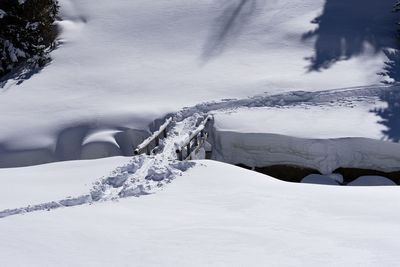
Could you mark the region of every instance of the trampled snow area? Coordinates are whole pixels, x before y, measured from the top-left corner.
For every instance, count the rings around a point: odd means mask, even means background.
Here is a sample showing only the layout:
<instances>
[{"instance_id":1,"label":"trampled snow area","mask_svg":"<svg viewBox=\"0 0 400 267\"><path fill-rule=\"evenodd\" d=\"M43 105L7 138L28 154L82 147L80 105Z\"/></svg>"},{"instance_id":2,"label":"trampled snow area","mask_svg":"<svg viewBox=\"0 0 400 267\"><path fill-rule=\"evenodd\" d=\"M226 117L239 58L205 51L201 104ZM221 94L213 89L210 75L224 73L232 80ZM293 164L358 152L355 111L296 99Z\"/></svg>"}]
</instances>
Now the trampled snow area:
<instances>
[{"instance_id":1,"label":"trampled snow area","mask_svg":"<svg viewBox=\"0 0 400 267\"><path fill-rule=\"evenodd\" d=\"M22 83L12 80L4 83L0 100L0 167L28 165L55 161L121 155L129 155L128 146L135 146L144 138L143 133L135 130L147 130L150 123L170 112L205 101L236 97L241 98L265 93L272 94L296 90L314 91L327 89L369 85L391 78L379 75L388 59L384 52L396 47L394 38L395 32L396 14L392 13L392 0L304 0L300 1L280 0L148 1L110 1L60 0L62 21L58 23L61 31L59 48L51 53L53 61L40 72ZM91 134L102 138L93 140Z\"/></svg>"},{"instance_id":2,"label":"trampled snow area","mask_svg":"<svg viewBox=\"0 0 400 267\"><path fill-rule=\"evenodd\" d=\"M397 187L339 187L285 183L254 172L216 162L200 161L198 165L170 184L164 190L152 195L124 199L117 202L109 202L8 217L0 220L0 266L243 266L396 266L400 259L398 238L400 234L399 219L400 197ZM58 163L59 170L68 173L65 163ZM52 184L50 190L58 190L56 184ZM84 163L88 169L95 169Z\"/></svg>"}]
</instances>

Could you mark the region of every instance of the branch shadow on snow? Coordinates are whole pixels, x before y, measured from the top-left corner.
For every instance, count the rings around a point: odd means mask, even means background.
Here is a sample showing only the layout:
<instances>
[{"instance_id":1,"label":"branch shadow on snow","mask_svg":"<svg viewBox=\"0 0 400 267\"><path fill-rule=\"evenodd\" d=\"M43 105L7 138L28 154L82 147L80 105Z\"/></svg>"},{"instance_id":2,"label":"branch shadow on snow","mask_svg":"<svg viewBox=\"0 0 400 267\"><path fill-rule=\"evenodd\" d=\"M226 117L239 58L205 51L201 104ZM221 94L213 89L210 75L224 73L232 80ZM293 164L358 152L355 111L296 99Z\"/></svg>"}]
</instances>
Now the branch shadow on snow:
<instances>
[{"instance_id":1,"label":"branch shadow on snow","mask_svg":"<svg viewBox=\"0 0 400 267\"><path fill-rule=\"evenodd\" d=\"M8 82L13 81L15 85L19 85L30 78L34 75L39 73L43 68L49 64L51 60L50 60L43 66L33 66L30 64L25 64L16 68L16 69L0 78L0 89L6 89L5 86L6 86Z\"/></svg>"},{"instance_id":2,"label":"branch shadow on snow","mask_svg":"<svg viewBox=\"0 0 400 267\"><path fill-rule=\"evenodd\" d=\"M392 80L390 81L384 82L390 84L396 82L400 82L400 51L398 50L394 50L392 51L384 51L384 52L388 59L387 63L386 61L382 72L377 74L384 76L384 77L388 77Z\"/></svg>"},{"instance_id":3,"label":"branch shadow on snow","mask_svg":"<svg viewBox=\"0 0 400 267\"><path fill-rule=\"evenodd\" d=\"M396 32L397 14L392 12L394 0L326 0L322 15L314 19L312 22L318 25L317 29L306 33L302 37L303 41L316 37L314 55L308 58L310 62L309 71L319 71L323 69L327 69L338 61L347 60L353 57L358 56L364 52L367 43L376 54L387 49L396 47Z\"/></svg>"},{"instance_id":4,"label":"branch shadow on snow","mask_svg":"<svg viewBox=\"0 0 400 267\"><path fill-rule=\"evenodd\" d=\"M204 61L208 61L218 56L224 52L226 48L234 42L251 19L258 6L259 0L236 0L234 1L225 1L224 7L222 12L213 22L211 31L203 47L202 58Z\"/></svg>"},{"instance_id":5,"label":"branch shadow on snow","mask_svg":"<svg viewBox=\"0 0 400 267\"><path fill-rule=\"evenodd\" d=\"M52 51L60 47L63 43L58 40L48 49L45 54L35 60L31 59L28 59L24 62L23 62L9 73L5 75L0 77L0 93L2 88L4 92L7 88L6 87L9 82L14 85L19 85L29 79L33 76L40 73L43 69L50 65L53 59L50 55Z\"/></svg>"},{"instance_id":6,"label":"branch shadow on snow","mask_svg":"<svg viewBox=\"0 0 400 267\"><path fill-rule=\"evenodd\" d=\"M380 98L381 101L386 102L387 106L388 107L372 110L372 112L379 116L382 119L378 122L387 128L382 132L385 138L386 139L393 142L400 142L400 89L397 85L393 89L389 90L384 90L381 95Z\"/></svg>"}]
</instances>

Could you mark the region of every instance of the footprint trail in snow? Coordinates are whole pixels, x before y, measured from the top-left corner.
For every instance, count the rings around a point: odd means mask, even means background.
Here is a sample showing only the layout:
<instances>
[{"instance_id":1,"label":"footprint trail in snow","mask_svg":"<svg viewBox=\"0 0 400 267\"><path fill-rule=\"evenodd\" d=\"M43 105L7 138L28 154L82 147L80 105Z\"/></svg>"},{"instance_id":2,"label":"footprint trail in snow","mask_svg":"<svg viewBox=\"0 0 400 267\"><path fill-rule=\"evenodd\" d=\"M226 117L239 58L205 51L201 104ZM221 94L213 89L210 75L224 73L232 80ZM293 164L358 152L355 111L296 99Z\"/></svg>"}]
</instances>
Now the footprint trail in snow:
<instances>
[{"instance_id":1,"label":"footprint trail in snow","mask_svg":"<svg viewBox=\"0 0 400 267\"><path fill-rule=\"evenodd\" d=\"M394 90L398 90L397 86L369 86L371 87L354 88L313 92L295 91L277 95L264 95L240 99L230 99L214 102L204 103L184 109L173 115L174 122L165 139L161 140L157 153L151 156L141 155L133 157L130 163L118 168L109 175L96 182L88 194L75 197L69 197L61 200L48 202L25 207L0 211L0 218L36 211L57 209L63 207L67 207L134 196L148 195L159 191L176 177L195 165L195 162L176 160L176 144L180 144L186 140L192 131L196 129L198 122L203 119L206 115L216 111L231 111L243 107L289 107L299 105L322 105L351 106L356 102L377 102L381 96Z\"/></svg>"}]
</instances>

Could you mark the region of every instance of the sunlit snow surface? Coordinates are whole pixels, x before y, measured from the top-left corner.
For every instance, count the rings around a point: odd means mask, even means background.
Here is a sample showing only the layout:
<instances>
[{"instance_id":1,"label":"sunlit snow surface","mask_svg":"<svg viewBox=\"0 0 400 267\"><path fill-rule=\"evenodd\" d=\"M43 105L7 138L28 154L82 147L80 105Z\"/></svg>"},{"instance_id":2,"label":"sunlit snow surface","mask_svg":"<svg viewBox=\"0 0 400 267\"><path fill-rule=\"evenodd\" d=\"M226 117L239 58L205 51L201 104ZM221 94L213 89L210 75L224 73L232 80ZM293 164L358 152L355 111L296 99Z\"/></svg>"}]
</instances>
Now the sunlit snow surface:
<instances>
[{"instance_id":1,"label":"sunlit snow surface","mask_svg":"<svg viewBox=\"0 0 400 267\"><path fill-rule=\"evenodd\" d=\"M382 119L372 111L376 109L383 104L375 103L356 103L349 106L342 106L333 104L330 106L310 106L308 105L291 107L253 108L239 109L229 113L225 112L216 113L215 120L215 126L218 130L225 131L234 131L248 133L264 133L279 134L302 138L326 139L331 138L358 137L362 137L374 139L385 139L384 131L388 128L378 122Z\"/></svg>"},{"instance_id":2,"label":"sunlit snow surface","mask_svg":"<svg viewBox=\"0 0 400 267\"><path fill-rule=\"evenodd\" d=\"M196 167L177 179L157 194L102 203L8 217L0 220L0 266L194 266L395 266L400 259L398 237L400 233L399 221L400 197L397 187L340 187L285 183L254 172L216 162L201 161ZM42 173L27 169L25 186L35 185L35 179L40 178ZM57 163L60 172L74 176L74 171L68 171L68 163ZM95 168L95 164L82 163L82 168L89 170ZM54 183L47 189L56 191L60 185ZM21 171L15 170L14 175Z\"/></svg>"},{"instance_id":3,"label":"sunlit snow surface","mask_svg":"<svg viewBox=\"0 0 400 267\"><path fill-rule=\"evenodd\" d=\"M277 137L272 144L288 144L317 156L313 166L327 173L342 161L347 162L349 158L336 156L349 155L354 164L375 162L373 167L398 167L399 145L383 144L375 139L399 141L399 113L397 86L389 90L374 85L391 78L377 75L386 64L385 48L394 48L396 14L391 13L392 0L314 0L152 1L60 0L61 12L59 47L51 53L52 62L28 80L2 83L0 99L0 166L5 167L122 154L124 148L131 148L148 134L149 124L171 112L177 112L181 119L188 118L197 112L215 113L216 128L226 142L234 139L226 138L225 132L262 135L253 145L258 148L268 134ZM0 266L322 266L395 266L400 260L399 194L397 187L344 187L285 183L264 175L217 162L199 161L194 168L164 184L153 194L48 211L44 210L0 219ZM107 180L109 174L118 166L120 171L130 158L117 157L91 161L72 161L32 167L0 169L0 209L9 209L88 194L94 183ZM325 139L352 138L340 144L326 140L333 157L322 154ZM328 89L358 87L350 92L308 94ZM169 168L167 156L161 163L152 158L145 167L158 167ZM263 157L259 159L276 161L282 164L282 158ZM364 155L378 155L376 161L365 160ZM113 184L105 192L114 197ZM372 153L356 154L359 147ZM281 93L304 90L286 95Z\"/></svg>"}]
</instances>

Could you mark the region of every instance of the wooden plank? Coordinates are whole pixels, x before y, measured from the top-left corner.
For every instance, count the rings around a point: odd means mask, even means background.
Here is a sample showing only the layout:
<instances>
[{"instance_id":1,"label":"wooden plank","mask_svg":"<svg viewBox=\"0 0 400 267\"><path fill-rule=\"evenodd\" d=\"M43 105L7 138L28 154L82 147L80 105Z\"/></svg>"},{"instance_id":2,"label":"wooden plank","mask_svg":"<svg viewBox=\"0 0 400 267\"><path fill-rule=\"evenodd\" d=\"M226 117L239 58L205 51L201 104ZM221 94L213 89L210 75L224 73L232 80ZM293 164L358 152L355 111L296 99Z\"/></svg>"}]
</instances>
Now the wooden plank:
<instances>
[{"instance_id":1,"label":"wooden plank","mask_svg":"<svg viewBox=\"0 0 400 267\"><path fill-rule=\"evenodd\" d=\"M147 151L145 152L149 155L151 150L150 147L151 143L154 141L157 147L159 144L160 135L163 134L164 138L167 136L167 127L171 124L173 120L172 118L168 118L160 127L159 130L155 131L151 136L146 139L139 145L137 147L134 152L135 155L139 155L141 153L145 150Z\"/></svg>"},{"instance_id":2,"label":"wooden plank","mask_svg":"<svg viewBox=\"0 0 400 267\"><path fill-rule=\"evenodd\" d=\"M205 129L208 123L212 120L212 116L208 115L200 124L189 136L184 142L179 145L179 147L176 152L177 152L178 158L180 161L190 159L192 154L195 151L199 152L198 151L208 137L208 133L205 132ZM186 157L183 157L183 151L186 146ZM192 144L193 139L194 143Z\"/></svg>"}]
</instances>

